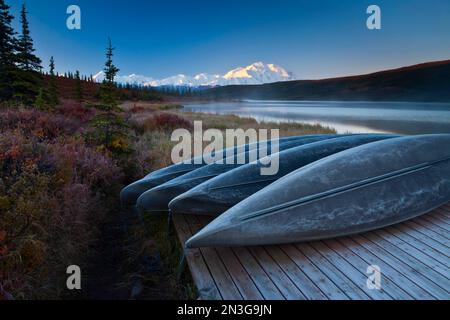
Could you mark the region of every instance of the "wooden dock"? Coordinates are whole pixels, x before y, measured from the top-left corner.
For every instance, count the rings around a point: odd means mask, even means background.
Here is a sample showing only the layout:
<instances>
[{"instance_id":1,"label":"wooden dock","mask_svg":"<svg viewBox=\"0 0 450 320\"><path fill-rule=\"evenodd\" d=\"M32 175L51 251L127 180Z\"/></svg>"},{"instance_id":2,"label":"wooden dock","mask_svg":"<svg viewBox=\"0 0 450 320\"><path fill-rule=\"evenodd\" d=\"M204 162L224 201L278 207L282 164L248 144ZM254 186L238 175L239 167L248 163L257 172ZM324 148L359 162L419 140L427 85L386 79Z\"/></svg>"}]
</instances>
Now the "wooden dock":
<instances>
[{"instance_id":1,"label":"wooden dock","mask_svg":"<svg viewBox=\"0 0 450 320\"><path fill-rule=\"evenodd\" d=\"M274 246L239 248L205 248L186 251L186 260L201 299L208 300L326 300L330 299L343 300L353 299L360 300L390 300L394 299L411 300L445 300L450 299L450 203L420 218L381 230L344 238L308 243ZM180 240L182 244L212 219L204 217L176 215L173 220ZM381 273L381 290L369 289L367 285L368 276L367 270L370 265L379 266Z\"/></svg>"}]
</instances>

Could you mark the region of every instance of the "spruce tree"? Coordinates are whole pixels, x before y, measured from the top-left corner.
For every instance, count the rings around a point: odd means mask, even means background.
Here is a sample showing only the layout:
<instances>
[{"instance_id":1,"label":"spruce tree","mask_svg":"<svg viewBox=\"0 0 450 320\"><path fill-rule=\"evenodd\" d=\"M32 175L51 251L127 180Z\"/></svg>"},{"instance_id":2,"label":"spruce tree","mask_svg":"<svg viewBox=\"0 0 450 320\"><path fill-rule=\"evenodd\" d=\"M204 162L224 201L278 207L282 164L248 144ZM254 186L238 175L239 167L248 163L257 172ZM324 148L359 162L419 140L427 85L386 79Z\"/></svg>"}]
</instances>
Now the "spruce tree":
<instances>
[{"instance_id":1,"label":"spruce tree","mask_svg":"<svg viewBox=\"0 0 450 320\"><path fill-rule=\"evenodd\" d=\"M18 64L21 69L25 71L39 71L42 69L41 64L41 59L37 57L34 53L35 51L32 38L31 38L28 19L25 4L22 5L21 16L22 32L18 40L18 55L17 53L18 60Z\"/></svg>"},{"instance_id":2,"label":"spruce tree","mask_svg":"<svg viewBox=\"0 0 450 320\"><path fill-rule=\"evenodd\" d=\"M111 39L108 39L108 45L106 53L106 61L104 69L105 78L102 85L102 100L106 107L114 108L117 104L116 99L116 90L115 78L120 70L114 65L113 60L114 52L115 48L113 48L112 44Z\"/></svg>"},{"instance_id":3,"label":"spruce tree","mask_svg":"<svg viewBox=\"0 0 450 320\"><path fill-rule=\"evenodd\" d=\"M42 88L41 69L41 61L34 53L35 50L33 45L33 41L30 35L29 25L27 17L26 7L23 4L21 12L21 16L22 32L17 41L17 64L19 68L17 72L16 79L13 83L15 92L14 95L16 101L27 106L34 104L36 98Z\"/></svg>"},{"instance_id":4,"label":"spruce tree","mask_svg":"<svg viewBox=\"0 0 450 320\"><path fill-rule=\"evenodd\" d=\"M51 108L49 105L50 98L47 91L43 88L41 88L40 87L39 92L33 104L34 107L38 109L43 111L47 111L51 109Z\"/></svg>"},{"instance_id":5,"label":"spruce tree","mask_svg":"<svg viewBox=\"0 0 450 320\"><path fill-rule=\"evenodd\" d=\"M75 98L79 103L83 102L83 94L81 81L80 72L77 70L75 74Z\"/></svg>"},{"instance_id":6,"label":"spruce tree","mask_svg":"<svg viewBox=\"0 0 450 320\"><path fill-rule=\"evenodd\" d=\"M114 83L115 79L115 78L120 70L114 65L113 60L114 52L115 48L112 47L112 44L111 39L108 39L108 44L107 51L106 55L107 59L104 70L105 76L105 81L109 83Z\"/></svg>"},{"instance_id":7,"label":"spruce tree","mask_svg":"<svg viewBox=\"0 0 450 320\"><path fill-rule=\"evenodd\" d=\"M16 66L15 68L16 57L15 52L16 44L15 33L11 25L13 18L9 11L10 7L6 4L4 0L0 0L0 103L11 100L14 95L14 88L12 84L13 82Z\"/></svg>"},{"instance_id":8,"label":"spruce tree","mask_svg":"<svg viewBox=\"0 0 450 320\"><path fill-rule=\"evenodd\" d=\"M51 106L53 107L57 105L58 105L59 101L58 95L59 97L59 95L57 83L57 76L55 73L55 63L53 55L50 59L49 70L50 83L49 84L49 101Z\"/></svg>"}]
</instances>

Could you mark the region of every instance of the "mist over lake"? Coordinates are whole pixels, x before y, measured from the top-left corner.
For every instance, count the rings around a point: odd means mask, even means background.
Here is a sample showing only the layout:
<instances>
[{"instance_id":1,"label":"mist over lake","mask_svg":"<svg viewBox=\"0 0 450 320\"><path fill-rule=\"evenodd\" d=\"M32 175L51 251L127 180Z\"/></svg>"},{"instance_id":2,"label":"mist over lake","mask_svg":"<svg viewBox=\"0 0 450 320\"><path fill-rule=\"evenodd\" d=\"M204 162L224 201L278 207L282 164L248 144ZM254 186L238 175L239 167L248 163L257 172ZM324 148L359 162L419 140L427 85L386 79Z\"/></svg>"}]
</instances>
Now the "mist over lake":
<instances>
[{"instance_id":1,"label":"mist over lake","mask_svg":"<svg viewBox=\"0 0 450 320\"><path fill-rule=\"evenodd\" d=\"M259 121L272 122L295 122L311 124L319 124L333 128L339 133L387 133L412 134L450 133L450 103L382 102L358 102L336 101L245 101L243 102L217 103L189 104L185 105L185 111L218 114L232 114L242 117L252 117Z\"/></svg>"}]
</instances>

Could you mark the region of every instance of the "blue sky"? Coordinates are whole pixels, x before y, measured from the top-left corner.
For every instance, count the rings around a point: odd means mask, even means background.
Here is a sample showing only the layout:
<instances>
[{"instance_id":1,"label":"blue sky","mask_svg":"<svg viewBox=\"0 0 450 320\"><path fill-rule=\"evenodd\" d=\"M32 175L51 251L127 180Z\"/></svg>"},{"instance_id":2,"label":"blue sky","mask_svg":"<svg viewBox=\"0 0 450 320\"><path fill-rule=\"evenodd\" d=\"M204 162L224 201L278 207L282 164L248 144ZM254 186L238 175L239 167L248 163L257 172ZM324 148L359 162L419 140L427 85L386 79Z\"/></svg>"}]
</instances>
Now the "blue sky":
<instances>
[{"instance_id":1,"label":"blue sky","mask_svg":"<svg viewBox=\"0 0 450 320\"><path fill-rule=\"evenodd\" d=\"M85 74L95 73L102 69L107 36L111 37L116 48L116 62L123 74L135 73L160 78L181 73L192 75L202 72L221 73L238 66L243 66L259 61L278 64L294 72L301 78L320 78L362 73L434 60L450 59L450 1L446 0L344 0L316 0L312 1L290 0L186 0L182 1L130 0L24 0L28 7L32 34L39 54L46 64L51 55L55 56L57 68L61 72L78 69ZM366 9L371 4L380 5L382 12L382 30L372 32L366 28ZM66 28L66 8L72 4L80 5L82 12L82 31L71 31ZM21 0L6 0L13 8L13 13L17 16Z\"/></svg>"}]
</instances>

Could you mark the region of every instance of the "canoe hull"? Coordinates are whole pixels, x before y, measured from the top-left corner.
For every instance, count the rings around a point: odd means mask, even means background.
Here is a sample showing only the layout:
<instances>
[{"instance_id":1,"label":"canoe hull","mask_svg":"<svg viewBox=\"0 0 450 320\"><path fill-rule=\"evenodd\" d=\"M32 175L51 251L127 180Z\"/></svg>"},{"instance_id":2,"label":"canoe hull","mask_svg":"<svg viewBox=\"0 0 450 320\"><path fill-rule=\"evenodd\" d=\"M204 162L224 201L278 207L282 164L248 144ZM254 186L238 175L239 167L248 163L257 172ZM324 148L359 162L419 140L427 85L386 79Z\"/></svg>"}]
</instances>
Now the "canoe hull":
<instances>
[{"instance_id":1,"label":"canoe hull","mask_svg":"<svg viewBox=\"0 0 450 320\"><path fill-rule=\"evenodd\" d=\"M338 237L377 229L408 220L428 212L450 201L450 135L432 135L424 136L400 138L377 142L342 152L305 167L285 177L229 210L188 241L188 247L219 246L266 245L308 241Z\"/></svg>"},{"instance_id":2,"label":"canoe hull","mask_svg":"<svg viewBox=\"0 0 450 320\"><path fill-rule=\"evenodd\" d=\"M392 135L367 134L363 135L346 136L314 143L294 148L281 152L274 156L270 156L271 160L276 156L279 160L279 172L273 176L261 176L261 169L265 166L261 161L245 165L230 171L206 182L181 195L173 200L169 206L172 213L176 213L204 215L217 215L221 214L240 202L273 183L288 174L302 167L321 159L345 150L369 143L399 137Z\"/></svg>"},{"instance_id":3,"label":"canoe hull","mask_svg":"<svg viewBox=\"0 0 450 320\"><path fill-rule=\"evenodd\" d=\"M203 162L203 157L202 157L192 159L191 163L179 163L156 171L151 173L142 179L129 185L122 190L120 196L122 204L127 205L135 205L140 196L147 191L183 175L206 166L207 164ZM297 136L295 137L289 137L280 139L280 142L287 142L305 138L305 136ZM236 147L219 151L217 151L222 153L225 158L228 150L232 149L234 152L239 153L242 148ZM317 137L326 136L328 135L312 135L311 137ZM244 150L249 150L251 145L246 145ZM200 163L196 164L198 160Z\"/></svg>"},{"instance_id":4,"label":"canoe hull","mask_svg":"<svg viewBox=\"0 0 450 320\"><path fill-rule=\"evenodd\" d=\"M242 164L237 164L237 155L233 159L235 164L228 164L230 159L225 159L223 164L211 164L190 172L184 175L180 176L143 193L138 199L136 204L139 210L149 212L160 212L169 210L169 204L173 199L182 194L201 184L222 174L242 166ZM282 139L279 144L279 150L285 150L299 146L330 139L336 138L336 135L321 135L317 136L306 136L299 138L286 140ZM249 161L249 152L245 152L246 160L247 164ZM270 144L268 150L270 153ZM260 148L261 151L266 148Z\"/></svg>"}]
</instances>

